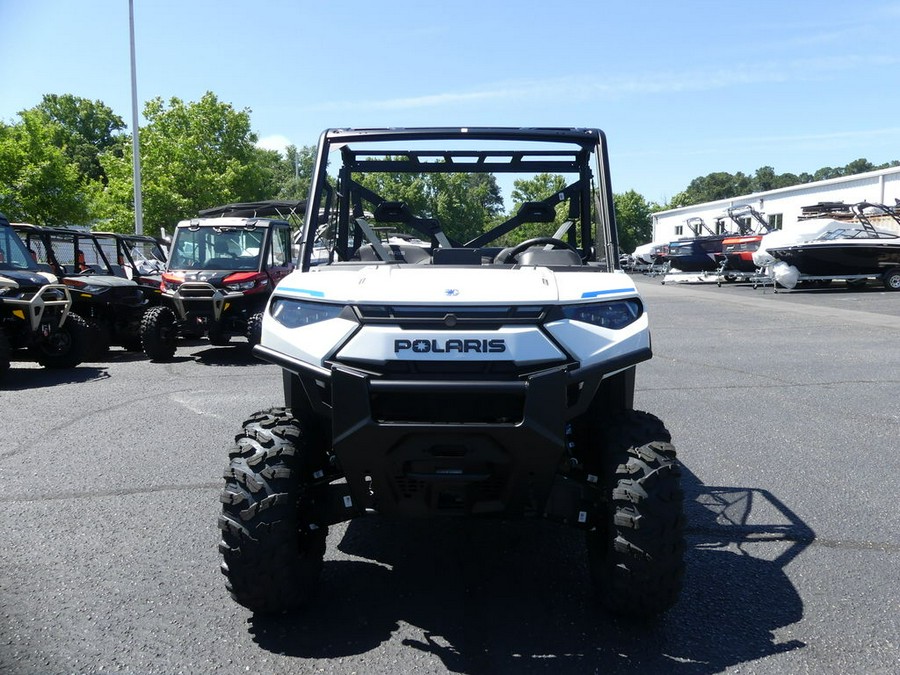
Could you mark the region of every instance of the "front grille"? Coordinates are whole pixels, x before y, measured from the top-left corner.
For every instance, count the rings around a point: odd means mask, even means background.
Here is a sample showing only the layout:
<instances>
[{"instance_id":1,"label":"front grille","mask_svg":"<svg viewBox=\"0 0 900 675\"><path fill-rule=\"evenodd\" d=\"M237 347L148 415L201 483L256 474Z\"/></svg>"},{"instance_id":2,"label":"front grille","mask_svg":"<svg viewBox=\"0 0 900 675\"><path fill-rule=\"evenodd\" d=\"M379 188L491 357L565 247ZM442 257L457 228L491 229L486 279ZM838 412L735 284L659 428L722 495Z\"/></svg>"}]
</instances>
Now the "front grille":
<instances>
[{"instance_id":1,"label":"front grille","mask_svg":"<svg viewBox=\"0 0 900 675\"><path fill-rule=\"evenodd\" d=\"M205 300L213 298L216 290L212 285L206 283L194 284L189 282L185 282L178 288L178 293L184 300Z\"/></svg>"},{"instance_id":2,"label":"front grille","mask_svg":"<svg viewBox=\"0 0 900 675\"><path fill-rule=\"evenodd\" d=\"M359 321L365 324L389 323L404 328L449 328L458 327L462 329L485 328L497 328L503 325L530 325L542 323L548 310L542 306L469 306L449 307L447 305L435 306L379 305L360 305L354 308Z\"/></svg>"},{"instance_id":3,"label":"front grille","mask_svg":"<svg viewBox=\"0 0 900 675\"><path fill-rule=\"evenodd\" d=\"M391 378L401 377L413 379L419 378L429 380L437 378L445 378L455 380L480 379L503 380L512 380L517 379L520 373L515 363L507 361L443 361L439 362L431 361L392 361L377 369L382 375Z\"/></svg>"},{"instance_id":4,"label":"front grille","mask_svg":"<svg viewBox=\"0 0 900 675\"><path fill-rule=\"evenodd\" d=\"M524 366L508 361L390 361L380 364L357 362L351 358L326 362L327 369L342 364L385 380L436 381L462 382L469 381L519 381L533 373L560 365L577 366L573 361L563 365L557 361L542 363L534 363Z\"/></svg>"},{"instance_id":5,"label":"front grille","mask_svg":"<svg viewBox=\"0 0 900 675\"><path fill-rule=\"evenodd\" d=\"M372 418L379 423L464 424L514 424L521 421L524 415L525 393L524 387L520 392L496 392L488 396L478 396L466 391L392 391L373 393L370 400Z\"/></svg>"}]
</instances>

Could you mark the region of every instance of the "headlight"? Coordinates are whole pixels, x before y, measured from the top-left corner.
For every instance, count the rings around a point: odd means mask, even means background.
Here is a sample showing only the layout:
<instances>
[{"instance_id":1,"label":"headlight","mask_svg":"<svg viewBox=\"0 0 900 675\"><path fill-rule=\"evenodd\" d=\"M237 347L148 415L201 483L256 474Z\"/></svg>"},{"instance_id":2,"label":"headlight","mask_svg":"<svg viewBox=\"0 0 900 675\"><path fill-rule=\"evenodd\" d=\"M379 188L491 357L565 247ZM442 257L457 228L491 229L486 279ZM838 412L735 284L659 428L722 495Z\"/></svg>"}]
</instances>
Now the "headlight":
<instances>
[{"instance_id":1,"label":"headlight","mask_svg":"<svg viewBox=\"0 0 900 675\"><path fill-rule=\"evenodd\" d=\"M621 329L637 320L643 313L642 303L636 299L623 300L600 303L581 304L562 307L563 316L571 320L578 321L609 329Z\"/></svg>"},{"instance_id":2,"label":"headlight","mask_svg":"<svg viewBox=\"0 0 900 675\"><path fill-rule=\"evenodd\" d=\"M94 295L98 295L103 293L109 290L109 287L105 286L98 285L92 284L85 284L77 287L76 288L77 291Z\"/></svg>"},{"instance_id":3,"label":"headlight","mask_svg":"<svg viewBox=\"0 0 900 675\"><path fill-rule=\"evenodd\" d=\"M232 292L244 292L253 290L255 292L265 289L268 285L268 279L265 274L259 273L237 273L230 275L224 279L224 286L227 291Z\"/></svg>"},{"instance_id":4,"label":"headlight","mask_svg":"<svg viewBox=\"0 0 900 675\"><path fill-rule=\"evenodd\" d=\"M65 299L65 294L62 290L58 289L51 289L44 292L42 296L45 301L56 301Z\"/></svg>"},{"instance_id":5,"label":"headlight","mask_svg":"<svg viewBox=\"0 0 900 675\"><path fill-rule=\"evenodd\" d=\"M255 287L258 283L257 279L243 282L224 285L226 289L233 292L237 292L249 290ZM264 286L267 284L267 280L260 280L258 285Z\"/></svg>"},{"instance_id":6,"label":"headlight","mask_svg":"<svg viewBox=\"0 0 900 675\"><path fill-rule=\"evenodd\" d=\"M344 310L344 305L339 305L313 302L284 298L277 298L271 302L270 313L276 321L289 328L295 328L305 326L335 318Z\"/></svg>"},{"instance_id":7,"label":"headlight","mask_svg":"<svg viewBox=\"0 0 900 675\"><path fill-rule=\"evenodd\" d=\"M168 292L175 292L184 281L184 278L180 276L171 274L163 274L161 278L161 290Z\"/></svg>"}]
</instances>

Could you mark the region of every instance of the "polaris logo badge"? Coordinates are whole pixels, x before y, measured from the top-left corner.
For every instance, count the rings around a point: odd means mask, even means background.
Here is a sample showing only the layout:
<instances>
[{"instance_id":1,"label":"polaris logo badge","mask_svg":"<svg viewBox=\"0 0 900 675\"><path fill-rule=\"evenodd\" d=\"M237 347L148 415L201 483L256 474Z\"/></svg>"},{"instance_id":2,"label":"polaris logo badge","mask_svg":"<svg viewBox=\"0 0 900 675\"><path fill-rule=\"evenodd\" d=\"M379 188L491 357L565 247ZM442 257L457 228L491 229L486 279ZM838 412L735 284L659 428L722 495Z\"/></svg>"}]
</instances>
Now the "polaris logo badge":
<instances>
[{"instance_id":1,"label":"polaris logo badge","mask_svg":"<svg viewBox=\"0 0 900 675\"><path fill-rule=\"evenodd\" d=\"M418 338L420 339L394 339L394 346L395 355L410 351L414 353L458 353L462 354L475 353L494 354L506 352L507 348L505 340L500 338L488 339L464 338L452 338L444 340Z\"/></svg>"}]
</instances>

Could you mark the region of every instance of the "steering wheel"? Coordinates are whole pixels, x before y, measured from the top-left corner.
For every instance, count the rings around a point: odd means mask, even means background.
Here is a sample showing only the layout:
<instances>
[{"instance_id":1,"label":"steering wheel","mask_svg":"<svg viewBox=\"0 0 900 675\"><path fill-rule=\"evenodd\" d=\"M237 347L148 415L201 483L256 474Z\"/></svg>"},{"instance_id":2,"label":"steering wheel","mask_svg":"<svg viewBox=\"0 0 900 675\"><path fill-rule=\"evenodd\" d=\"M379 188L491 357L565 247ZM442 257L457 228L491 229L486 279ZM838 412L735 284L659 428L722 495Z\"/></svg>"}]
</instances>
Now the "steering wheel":
<instances>
[{"instance_id":1,"label":"steering wheel","mask_svg":"<svg viewBox=\"0 0 900 675\"><path fill-rule=\"evenodd\" d=\"M517 256L531 247L545 245L552 245L554 249L568 249L581 256L572 246L563 240L547 236L543 236L526 240L514 246L503 249L498 253L494 259L495 264L515 263Z\"/></svg>"}]
</instances>

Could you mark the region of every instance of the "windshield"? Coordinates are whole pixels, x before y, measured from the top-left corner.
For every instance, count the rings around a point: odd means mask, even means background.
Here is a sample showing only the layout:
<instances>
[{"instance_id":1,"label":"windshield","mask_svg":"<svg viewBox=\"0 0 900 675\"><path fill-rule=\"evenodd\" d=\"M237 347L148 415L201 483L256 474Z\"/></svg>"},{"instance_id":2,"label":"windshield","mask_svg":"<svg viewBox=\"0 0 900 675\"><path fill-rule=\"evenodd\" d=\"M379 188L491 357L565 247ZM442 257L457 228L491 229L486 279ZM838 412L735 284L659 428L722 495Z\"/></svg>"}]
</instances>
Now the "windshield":
<instances>
[{"instance_id":1,"label":"windshield","mask_svg":"<svg viewBox=\"0 0 900 675\"><path fill-rule=\"evenodd\" d=\"M0 230L0 270L21 270L38 271L36 256L30 252L12 228L4 225Z\"/></svg>"},{"instance_id":2,"label":"windshield","mask_svg":"<svg viewBox=\"0 0 900 675\"><path fill-rule=\"evenodd\" d=\"M165 263L166 257L158 243L154 240L138 238L130 238L126 236L125 239L129 248L130 254L136 263L145 262L154 262Z\"/></svg>"},{"instance_id":3,"label":"windshield","mask_svg":"<svg viewBox=\"0 0 900 675\"><path fill-rule=\"evenodd\" d=\"M172 243L169 269L200 270L259 270L264 229L257 227L250 228L228 227L178 227Z\"/></svg>"}]
</instances>

